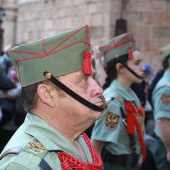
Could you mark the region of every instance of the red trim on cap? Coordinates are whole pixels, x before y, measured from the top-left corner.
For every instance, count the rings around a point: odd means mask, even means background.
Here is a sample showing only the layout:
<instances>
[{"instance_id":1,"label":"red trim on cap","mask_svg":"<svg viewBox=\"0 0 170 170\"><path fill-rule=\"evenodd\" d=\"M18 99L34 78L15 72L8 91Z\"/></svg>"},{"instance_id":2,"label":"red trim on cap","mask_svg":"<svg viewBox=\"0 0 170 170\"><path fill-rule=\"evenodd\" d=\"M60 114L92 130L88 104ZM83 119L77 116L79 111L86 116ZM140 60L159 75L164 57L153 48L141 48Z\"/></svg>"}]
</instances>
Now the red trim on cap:
<instances>
[{"instance_id":1,"label":"red trim on cap","mask_svg":"<svg viewBox=\"0 0 170 170\"><path fill-rule=\"evenodd\" d=\"M115 43L115 39L111 39L113 40L113 45L109 46L106 46L109 48L104 52L106 55L107 52L121 45L120 43L128 34L129 33L126 34L120 38L117 42L118 43ZM103 47L105 47L104 45Z\"/></svg>"},{"instance_id":2,"label":"red trim on cap","mask_svg":"<svg viewBox=\"0 0 170 170\"><path fill-rule=\"evenodd\" d=\"M105 53L103 53L105 58L106 58L106 54L110 51L116 48L126 44L130 42L135 43L135 40L128 40L122 43L120 43L122 40L123 39L129 35L130 34L132 33L128 33L126 34L120 38L116 44L115 43L114 44L115 40L113 40L113 45L109 46L102 46L99 48L108 48L103 52ZM128 54L128 51L127 52Z\"/></svg>"},{"instance_id":3,"label":"red trim on cap","mask_svg":"<svg viewBox=\"0 0 170 170\"><path fill-rule=\"evenodd\" d=\"M27 58L21 58L15 61L17 67L19 78L20 81L20 72L18 63L21 61L27 60L31 60L39 58L47 57L48 56L56 53L66 48L79 43L86 44L86 51L90 45L89 43L90 39L89 33L89 29L88 25L86 25L78 29L74 32L68 36L55 46L47 52L46 53L46 48L44 39L42 39L42 47L43 53L39 53L27 51L17 50L12 50L12 49L7 52L11 53L9 52L18 53L25 54L29 54L32 56L28 56ZM84 28L85 26L86 28L87 34L86 38L86 42L81 40L77 41L74 42L67 45L56 50L57 46L58 47L66 41L71 37Z\"/></svg>"},{"instance_id":4,"label":"red trim on cap","mask_svg":"<svg viewBox=\"0 0 170 170\"><path fill-rule=\"evenodd\" d=\"M28 60L32 60L45 57L49 56L58 52L73 45L80 43L85 44L90 46L91 45L83 41L76 41L74 42L62 47L62 48L55 50L57 51L52 51L49 53L50 52L46 53L33 55L29 57L25 58L21 58L15 61L15 63L17 63L21 61ZM27 53L27 51L25 51L24 54L30 54L28 53L30 52ZM15 52L17 52L16 49ZM14 52L13 50L12 52Z\"/></svg>"},{"instance_id":5,"label":"red trim on cap","mask_svg":"<svg viewBox=\"0 0 170 170\"><path fill-rule=\"evenodd\" d=\"M43 38L42 43L42 48L45 55L46 51L45 42Z\"/></svg>"},{"instance_id":6,"label":"red trim on cap","mask_svg":"<svg viewBox=\"0 0 170 170\"><path fill-rule=\"evenodd\" d=\"M55 46L50 50L49 49L49 53L48 51L47 54L52 52L54 50L59 46L69 39L71 37L77 33L78 32L85 27L86 27L86 29L90 28L86 25L82 27L71 34L63 40L58 44ZM90 41L87 41L87 38L86 39L87 42L85 43L87 46L90 46L89 43L87 43L88 42ZM83 42L84 42L84 41L83 40Z\"/></svg>"},{"instance_id":7,"label":"red trim on cap","mask_svg":"<svg viewBox=\"0 0 170 170\"><path fill-rule=\"evenodd\" d=\"M86 42L90 42L90 31L88 25L86 28ZM86 46L86 50L88 50L88 46Z\"/></svg>"}]
</instances>

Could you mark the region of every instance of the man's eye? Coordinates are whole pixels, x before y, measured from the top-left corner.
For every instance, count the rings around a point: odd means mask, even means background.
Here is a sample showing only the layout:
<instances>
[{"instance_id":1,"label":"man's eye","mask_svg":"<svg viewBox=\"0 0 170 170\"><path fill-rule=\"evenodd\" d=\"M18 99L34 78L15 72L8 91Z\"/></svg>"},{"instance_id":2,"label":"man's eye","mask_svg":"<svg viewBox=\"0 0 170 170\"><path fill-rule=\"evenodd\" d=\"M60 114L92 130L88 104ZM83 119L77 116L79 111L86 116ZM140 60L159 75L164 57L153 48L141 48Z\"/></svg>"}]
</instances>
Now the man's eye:
<instances>
[{"instance_id":1,"label":"man's eye","mask_svg":"<svg viewBox=\"0 0 170 170\"><path fill-rule=\"evenodd\" d=\"M85 82L89 81L88 80L88 76L85 76L84 79Z\"/></svg>"}]
</instances>

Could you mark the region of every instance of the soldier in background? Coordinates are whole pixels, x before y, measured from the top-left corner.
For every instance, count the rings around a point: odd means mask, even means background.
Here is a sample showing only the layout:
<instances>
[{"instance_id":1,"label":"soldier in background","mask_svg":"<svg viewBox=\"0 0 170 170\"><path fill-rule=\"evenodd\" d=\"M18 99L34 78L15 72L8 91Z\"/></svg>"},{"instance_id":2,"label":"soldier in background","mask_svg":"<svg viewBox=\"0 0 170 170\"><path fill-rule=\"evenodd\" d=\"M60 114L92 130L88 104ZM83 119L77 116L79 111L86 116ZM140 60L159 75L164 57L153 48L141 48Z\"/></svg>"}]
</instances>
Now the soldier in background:
<instances>
[{"instance_id":1,"label":"soldier in background","mask_svg":"<svg viewBox=\"0 0 170 170\"><path fill-rule=\"evenodd\" d=\"M153 155L154 159L156 163L157 170L169 170L170 168L170 44L167 44L166 46L160 49L161 54L162 58L163 68L164 71L162 76L156 84L152 94L152 102L154 109L155 130L154 131L156 135L156 141L151 145L150 149Z\"/></svg>"},{"instance_id":2,"label":"soldier in background","mask_svg":"<svg viewBox=\"0 0 170 170\"><path fill-rule=\"evenodd\" d=\"M106 43L100 47L100 51L106 59L107 64L106 69L107 76L106 81L104 85L104 95L107 101L108 107L104 114L100 119L96 121L93 129L91 139L93 145L97 151L102 157L104 162L104 170L137 170L142 163L146 156L146 152L143 137L144 123L144 119L145 115L144 110L137 96L130 88L131 84L135 82L139 83L143 80L144 76L144 68L142 64L142 55L139 51L135 43L135 41L131 33L127 33L114 38Z\"/></svg>"},{"instance_id":3,"label":"soldier in background","mask_svg":"<svg viewBox=\"0 0 170 170\"><path fill-rule=\"evenodd\" d=\"M93 46L91 46L92 56L92 65L93 67L96 71L94 77L94 78L98 84L102 87L104 85L106 76L105 67L105 62L104 58L101 53L99 49L99 46L97 45ZM91 137L91 133L94 125L93 123L85 132L88 136L89 138Z\"/></svg>"},{"instance_id":4,"label":"soldier in background","mask_svg":"<svg viewBox=\"0 0 170 170\"><path fill-rule=\"evenodd\" d=\"M102 54L99 49L99 47L100 46L96 45L91 47L92 51L92 59L94 62L94 67L96 71L96 73L95 78L98 83L102 88L105 83L106 75L107 77L105 70L106 62L105 64L104 56L102 56Z\"/></svg>"}]
</instances>

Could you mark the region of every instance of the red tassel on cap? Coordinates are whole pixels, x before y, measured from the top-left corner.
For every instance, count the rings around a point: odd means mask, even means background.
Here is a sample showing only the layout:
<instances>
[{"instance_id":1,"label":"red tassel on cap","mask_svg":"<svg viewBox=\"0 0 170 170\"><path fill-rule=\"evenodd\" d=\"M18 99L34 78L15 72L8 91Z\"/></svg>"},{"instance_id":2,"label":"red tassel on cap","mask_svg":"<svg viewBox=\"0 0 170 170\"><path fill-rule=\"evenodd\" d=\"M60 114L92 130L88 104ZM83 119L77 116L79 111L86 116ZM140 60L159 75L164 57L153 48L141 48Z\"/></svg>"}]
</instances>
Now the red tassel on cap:
<instances>
[{"instance_id":1,"label":"red tassel on cap","mask_svg":"<svg viewBox=\"0 0 170 170\"><path fill-rule=\"evenodd\" d=\"M91 61L91 53L89 51L85 51L84 53L84 57L82 71L86 74L90 74L88 75L92 74Z\"/></svg>"},{"instance_id":2,"label":"red tassel on cap","mask_svg":"<svg viewBox=\"0 0 170 170\"><path fill-rule=\"evenodd\" d=\"M133 53L132 55L133 52L132 47L129 47L128 52L128 56L129 60L133 60Z\"/></svg>"}]
</instances>

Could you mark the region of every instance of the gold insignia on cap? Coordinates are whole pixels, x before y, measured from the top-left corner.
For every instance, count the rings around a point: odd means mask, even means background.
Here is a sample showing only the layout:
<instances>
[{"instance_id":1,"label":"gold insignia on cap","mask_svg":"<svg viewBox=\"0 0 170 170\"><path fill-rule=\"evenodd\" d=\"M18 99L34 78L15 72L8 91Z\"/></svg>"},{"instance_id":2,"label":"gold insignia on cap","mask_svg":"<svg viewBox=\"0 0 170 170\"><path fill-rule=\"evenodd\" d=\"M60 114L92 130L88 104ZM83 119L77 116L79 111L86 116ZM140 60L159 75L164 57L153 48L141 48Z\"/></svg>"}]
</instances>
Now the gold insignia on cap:
<instances>
[{"instance_id":1,"label":"gold insignia on cap","mask_svg":"<svg viewBox=\"0 0 170 170\"><path fill-rule=\"evenodd\" d=\"M106 118L105 123L107 127L111 129L116 128L117 125L119 120L119 116L111 112L109 112Z\"/></svg>"},{"instance_id":2,"label":"gold insignia on cap","mask_svg":"<svg viewBox=\"0 0 170 170\"><path fill-rule=\"evenodd\" d=\"M50 79L51 77L51 73L47 73L49 72L45 73L45 77L46 79Z\"/></svg>"},{"instance_id":3,"label":"gold insignia on cap","mask_svg":"<svg viewBox=\"0 0 170 170\"><path fill-rule=\"evenodd\" d=\"M166 104L170 104L170 95L168 94L163 94L162 97L162 103Z\"/></svg>"},{"instance_id":4,"label":"gold insignia on cap","mask_svg":"<svg viewBox=\"0 0 170 170\"><path fill-rule=\"evenodd\" d=\"M119 55L117 54L115 56L118 60Z\"/></svg>"},{"instance_id":5,"label":"gold insignia on cap","mask_svg":"<svg viewBox=\"0 0 170 170\"><path fill-rule=\"evenodd\" d=\"M37 153L38 152L43 152L44 148L45 147L41 145L40 142L39 142L35 140L34 140L30 142L29 141L28 147L29 149Z\"/></svg>"}]
</instances>

